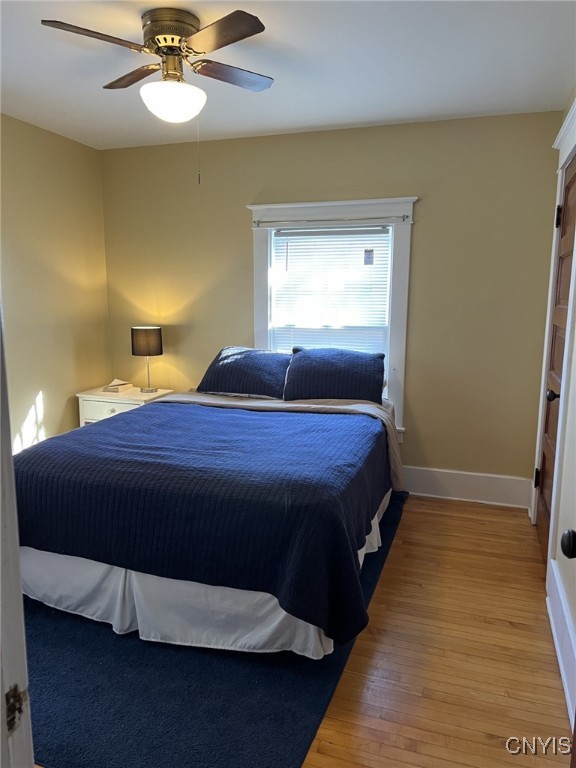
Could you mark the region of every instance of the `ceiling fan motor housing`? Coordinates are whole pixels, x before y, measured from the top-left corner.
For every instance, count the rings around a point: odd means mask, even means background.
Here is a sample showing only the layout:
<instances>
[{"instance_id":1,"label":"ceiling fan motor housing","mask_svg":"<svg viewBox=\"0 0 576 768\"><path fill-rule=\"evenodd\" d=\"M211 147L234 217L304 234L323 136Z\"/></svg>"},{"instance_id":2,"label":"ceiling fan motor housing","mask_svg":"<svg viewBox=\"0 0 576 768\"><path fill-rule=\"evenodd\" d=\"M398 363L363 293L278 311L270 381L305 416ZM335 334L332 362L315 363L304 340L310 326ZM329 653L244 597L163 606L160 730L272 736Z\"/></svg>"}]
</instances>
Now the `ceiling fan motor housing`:
<instances>
[{"instance_id":1,"label":"ceiling fan motor housing","mask_svg":"<svg viewBox=\"0 0 576 768\"><path fill-rule=\"evenodd\" d=\"M181 40L185 40L199 30L199 20L195 15L185 10L168 8L160 8L147 11L142 14L142 25L144 44L150 51L158 55L165 53L174 53L180 49Z\"/></svg>"}]
</instances>

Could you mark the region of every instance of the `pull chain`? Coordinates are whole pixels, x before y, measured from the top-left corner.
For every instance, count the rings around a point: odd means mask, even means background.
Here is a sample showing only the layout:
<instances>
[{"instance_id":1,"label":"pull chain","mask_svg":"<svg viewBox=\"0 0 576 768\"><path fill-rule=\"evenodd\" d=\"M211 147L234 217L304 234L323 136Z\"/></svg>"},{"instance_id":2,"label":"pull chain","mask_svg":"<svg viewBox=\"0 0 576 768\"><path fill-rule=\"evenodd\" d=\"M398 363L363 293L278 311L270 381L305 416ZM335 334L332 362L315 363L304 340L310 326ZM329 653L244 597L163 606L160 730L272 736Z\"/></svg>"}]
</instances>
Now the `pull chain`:
<instances>
[{"instance_id":1,"label":"pull chain","mask_svg":"<svg viewBox=\"0 0 576 768\"><path fill-rule=\"evenodd\" d=\"M200 160L200 128L199 124L200 120L199 116L196 117L197 139L197 180L199 187L201 183Z\"/></svg>"}]
</instances>

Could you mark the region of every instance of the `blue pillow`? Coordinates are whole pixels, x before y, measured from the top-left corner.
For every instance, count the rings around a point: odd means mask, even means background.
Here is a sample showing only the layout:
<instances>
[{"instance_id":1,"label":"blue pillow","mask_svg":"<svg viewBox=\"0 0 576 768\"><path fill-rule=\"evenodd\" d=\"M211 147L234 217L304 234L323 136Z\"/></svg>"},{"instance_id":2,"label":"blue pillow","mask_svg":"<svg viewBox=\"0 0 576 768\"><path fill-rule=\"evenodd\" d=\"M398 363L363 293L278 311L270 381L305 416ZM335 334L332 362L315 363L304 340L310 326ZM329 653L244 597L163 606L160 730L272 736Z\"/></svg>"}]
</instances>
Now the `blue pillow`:
<instances>
[{"instance_id":1,"label":"blue pillow","mask_svg":"<svg viewBox=\"0 0 576 768\"><path fill-rule=\"evenodd\" d=\"M196 391L223 394L265 397L282 399L286 374L291 358L291 354L271 352L266 350L239 347L226 347L221 350L209 366Z\"/></svg>"},{"instance_id":2,"label":"blue pillow","mask_svg":"<svg viewBox=\"0 0 576 768\"><path fill-rule=\"evenodd\" d=\"M284 393L284 400L317 399L340 399L363 400L381 403L384 383L384 353L367 353L335 348L306 349L295 347L286 378Z\"/></svg>"}]
</instances>

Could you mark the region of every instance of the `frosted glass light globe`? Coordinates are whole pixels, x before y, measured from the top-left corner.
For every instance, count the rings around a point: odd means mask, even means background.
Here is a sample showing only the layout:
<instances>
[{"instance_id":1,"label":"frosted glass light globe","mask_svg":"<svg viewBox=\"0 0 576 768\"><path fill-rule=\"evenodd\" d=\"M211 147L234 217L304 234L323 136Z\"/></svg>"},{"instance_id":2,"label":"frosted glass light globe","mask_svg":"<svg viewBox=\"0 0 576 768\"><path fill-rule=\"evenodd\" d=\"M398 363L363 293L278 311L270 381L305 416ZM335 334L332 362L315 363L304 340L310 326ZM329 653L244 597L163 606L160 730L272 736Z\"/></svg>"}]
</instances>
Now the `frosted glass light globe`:
<instances>
[{"instance_id":1,"label":"frosted glass light globe","mask_svg":"<svg viewBox=\"0 0 576 768\"><path fill-rule=\"evenodd\" d=\"M173 123L182 123L190 120L200 113L206 102L207 98L206 93L200 89L185 82L173 81L158 81L145 84L140 88L140 94L143 101L149 111L162 120Z\"/></svg>"}]
</instances>

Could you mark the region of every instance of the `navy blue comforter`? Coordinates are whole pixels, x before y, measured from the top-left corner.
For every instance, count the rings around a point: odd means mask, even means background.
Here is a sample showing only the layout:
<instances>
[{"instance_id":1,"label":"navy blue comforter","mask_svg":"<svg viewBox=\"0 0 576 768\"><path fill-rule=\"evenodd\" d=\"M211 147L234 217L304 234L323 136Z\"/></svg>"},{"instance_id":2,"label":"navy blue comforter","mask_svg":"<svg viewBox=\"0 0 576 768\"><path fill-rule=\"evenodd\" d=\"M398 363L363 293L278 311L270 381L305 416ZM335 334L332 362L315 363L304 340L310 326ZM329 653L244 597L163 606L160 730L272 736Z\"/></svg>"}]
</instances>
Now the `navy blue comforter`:
<instances>
[{"instance_id":1,"label":"navy blue comforter","mask_svg":"<svg viewBox=\"0 0 576 768\"><path fill-rule=\"evenodd\" d=\"M346 642L360 632L368 621L360 584L357 550L362 547L372 518L390 486L386 434L380 421L365 415L349 414L254 411L159 401L44 441L15 456L15 465L21 545L62 554L73 555L164 577L272 593L286 612L320 627L337 642Z\"/></svg>"}]
</instances>

